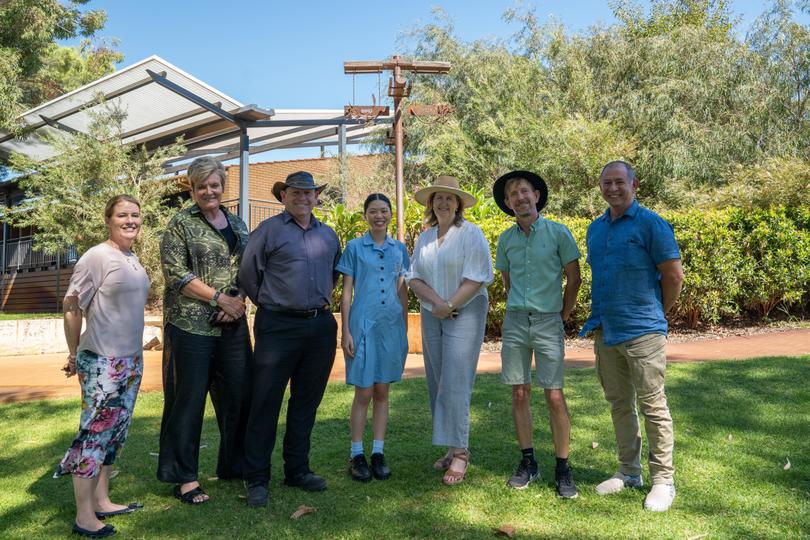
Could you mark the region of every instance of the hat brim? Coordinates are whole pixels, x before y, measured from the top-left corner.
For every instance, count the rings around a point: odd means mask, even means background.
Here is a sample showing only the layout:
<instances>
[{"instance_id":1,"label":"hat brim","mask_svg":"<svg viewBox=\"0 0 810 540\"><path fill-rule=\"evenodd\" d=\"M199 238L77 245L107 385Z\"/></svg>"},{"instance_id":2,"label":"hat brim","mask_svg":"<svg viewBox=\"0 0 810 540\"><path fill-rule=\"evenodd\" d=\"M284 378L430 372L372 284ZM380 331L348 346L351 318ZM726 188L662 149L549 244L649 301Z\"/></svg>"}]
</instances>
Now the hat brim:
<instances>
[{"instance_id":1,"label":"hat brim","mask_svg":"<svg viewBox=\"0 0 810 540\"><path fill-rule=\"evenodd\" d=\"M420 204L426 207L431 194L438 192L444 192L451 193L458 196L462 201L465 208L471 208L477 204L477 199L472 195L462 190L450 187L440 186L429 186L421 189L414 193L414 199Z\"/></svg>"},{"instance_id":2,"label":"hat brim","mask_svg":"<svg viewBox=\"0 0 810 540\"><path fill-rule=\"evenodd\" d=\"M288 186L284 181L278 181L273 185L272 192L278 201L283 202L281 198L281 192L285 190L289 187L296 187L294 186ZM327 186L324 184L319 186L315 186L311 188L303 188L299 187L296 189L311 189L318 192L323 190Z\"/></svg>"},{"instance_id":3,"label":"hat brim","mask_svg":"<svg viewBox=\"0 0 810 540\"><path fill-rule=\"evenodd\" d=\"M514 211L506 205L505 188L507 181L514 178L521 178L525 179L531 183L535 190L540 191L540 196L536 205L536 208L539 213L545 206L548 198L548 188L546 182L538 175L529 171L516 170L505 174L496 180L492 189L494 199L496 203L503 212L511 216L515 215Z\"/></svg>"}]
</instances>

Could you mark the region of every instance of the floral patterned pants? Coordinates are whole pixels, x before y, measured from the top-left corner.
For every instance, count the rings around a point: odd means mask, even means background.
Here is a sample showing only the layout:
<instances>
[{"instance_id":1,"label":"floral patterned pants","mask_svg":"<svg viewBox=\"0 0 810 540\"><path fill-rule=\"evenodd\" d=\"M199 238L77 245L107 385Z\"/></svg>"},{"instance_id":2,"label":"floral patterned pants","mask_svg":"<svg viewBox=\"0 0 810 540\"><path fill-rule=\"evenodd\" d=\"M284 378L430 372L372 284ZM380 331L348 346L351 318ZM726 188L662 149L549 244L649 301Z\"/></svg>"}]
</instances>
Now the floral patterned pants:
<instances>
[{"instance_id":1,"label":"floral patterned pants","mask_svg":"<svg viewBox=\"0 0 810 540\"><path fill-rule=\"evenodd\" d=\"M105 357L84 349L77 354L77 371L82 391L82 408L79 433L61 461L54 477L71 474L81 478L93 478L100 472L100 465L112 465L126 438L143 372L142 356L122 357Z\"/></svg>"}]
</instances>

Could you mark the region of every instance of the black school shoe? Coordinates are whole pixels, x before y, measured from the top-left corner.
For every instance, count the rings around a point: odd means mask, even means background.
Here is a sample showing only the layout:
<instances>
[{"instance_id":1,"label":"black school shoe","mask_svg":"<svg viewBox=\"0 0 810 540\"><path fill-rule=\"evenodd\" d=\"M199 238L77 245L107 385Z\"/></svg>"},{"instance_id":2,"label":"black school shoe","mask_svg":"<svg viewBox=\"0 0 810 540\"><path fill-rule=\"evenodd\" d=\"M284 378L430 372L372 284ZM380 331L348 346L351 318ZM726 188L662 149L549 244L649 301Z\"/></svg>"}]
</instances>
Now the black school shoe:
<instances>
[{"instance_id":1,"label":"black school shoe","mask_svg":"<svg viewBox=\"0 0 810 540\"><path fill-rule=\"evenodd\" d=\"M386 462L383 453L373 453L371 456L371 471L375 479L380 480L385 480L389 479L391 475L391 471Z\"/></svg>"},{"instance_id":2,"label":"black school shoe","mask_svg":"<svg viewBox=\"0 0 810 540\"><path fill-rule=\"evenodd\" d=\"M256 508L260 507L264 507L267 505L269 497L269 492L266 485L260 483L256 484L248 485L246 499L248 506Z\"/></svg>"},{"instance_id":3,"label":"black school shoe","mask_svg":"<svg viewBox=\"0 0 810 540\"><path fill-rule=\"evenodd\" d=\"M319 492L327 489L327 484L325 479L311 471L307 471L291 477L285 477L284 484L291 487L298 487L309 492Z\"/></svg>"},{"instance_id":4,"label":"black school shoe","mask_svg":"<svg viewBox=\"0 0 810 540\"><path fill-rule=\"evenodd\" d=\"M350 459L348 472L353 480L366 483L372 480L372 472L369 468L369 466L364 454L359 454ZM372 463L374 463L374 455L372 455Z\"/></svg>"}]
</instances>

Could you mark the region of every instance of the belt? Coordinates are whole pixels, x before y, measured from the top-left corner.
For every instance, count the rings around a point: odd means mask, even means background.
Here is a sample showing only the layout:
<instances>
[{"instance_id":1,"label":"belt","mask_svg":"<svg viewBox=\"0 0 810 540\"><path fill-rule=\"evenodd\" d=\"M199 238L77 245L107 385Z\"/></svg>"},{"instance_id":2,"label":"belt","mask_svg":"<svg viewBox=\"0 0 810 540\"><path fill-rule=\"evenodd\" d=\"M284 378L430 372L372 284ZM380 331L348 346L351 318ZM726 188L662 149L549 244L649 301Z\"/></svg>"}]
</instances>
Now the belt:
<instances>
[{"instance_id":1,"label":"belt","mask_svg":"<svg viewBox=\"0 0 810 540\"><path fill-rule=\"evenodd\" d=\"M300 310L292 309L277 305L273 305L262 305L261 308L270 311L279 313L293 317L300 318L311 319L323 314L330 313L330 308L327 306L305 310Z\"/></svg>"}]
</instances>

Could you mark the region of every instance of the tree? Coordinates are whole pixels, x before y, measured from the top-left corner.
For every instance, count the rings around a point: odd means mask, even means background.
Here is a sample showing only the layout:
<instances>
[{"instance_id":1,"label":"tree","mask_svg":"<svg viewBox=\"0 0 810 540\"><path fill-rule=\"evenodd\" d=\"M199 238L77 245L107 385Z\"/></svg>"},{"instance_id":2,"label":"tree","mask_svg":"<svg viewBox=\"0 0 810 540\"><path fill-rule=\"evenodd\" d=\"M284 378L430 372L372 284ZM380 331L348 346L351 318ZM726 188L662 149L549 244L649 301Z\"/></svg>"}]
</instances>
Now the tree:
<instances>
[{"instance_id":1,"label":"tree","mask_svg":"<svg viewBox=\"0 0 810 540\"><path fill-rule=\"evenodd\" d=\"M70 73L75 71L77 61L85 65L80 71L96 74L103 74L112 70L112 65L122 58L107 45L94 48L88 43L81 46L72 59L66 64L60 65L69 69L60 73L59 60L71 55L72 48L56 46L55 41L81 37L90 38L105 25L106 15L104 11L80 9L90 0L70 0L66 2L55 0L5 0L0 3L0 130L20 131L21 126L15 123L16 116L24 109L69 90L86 81L84 77L71 77Z\"/></svg>"},{"instance_id":2,"label":"tree","mask_svg":"<svg viewBox=\"0 0 810 540\"><path fill-rule=\"evenodd\" d=\"M51 253L64 250L74 244L80 253L106 239L107 233L103 220L105 203L112 195L129 194L139 199L144 220L141 233L134 248L152 281L153 298L159 297L163 282L159 259L159 236L172 212L169 207L169 197L180 189L171 179L163 179L161 163L172 156L181 155L185 151L180 142L148 154L144 148L132 148L121 143L122 123L126 114L109 103L90 113L91 119L87 133L71 134L58 133L51 141L58 156L45 163L39 163L19 154L13 154L10 161L15 170L28 172L18 181L29 199L5 218L17 227L32 226L34 231L33 237L36 248Z\"/></svg>"},{"instance_id":3,"label":"tree","mask_svg":"<svg viewBox=\"0 0 810 540\"><path fill-rule=\"evenodd\" d=\"M460 174L463 180L485 186L507 168L527 168L539 172L551 186L550 211L591 216L603 206L595 186L601 165L614 158L633 161L641 179L640 197L647 205L674 207L690 205L699 193L709 193L725 185L738 172L783 156L807 156L810 143L809 121L808 28L792 20L790 10L776 9L787 1L777 0L766 30L756 29L758 39L741 40L727 4L721 0L654 0L646 10L627 0L612 4L618 23L573 34L554 22L539 25L534 12L508 11L505 17L521 27L507 40L465 43L454 36L452 23L444 19L413 30L411 52L416 58L449 60L454 65L448 76L420 78L414 86L414 100L451 103L456 113L443 120L409 119L407 148L409 159L422 161L433 174L450 171Z\"/></svg>"}]
</instances>

